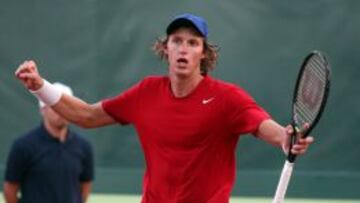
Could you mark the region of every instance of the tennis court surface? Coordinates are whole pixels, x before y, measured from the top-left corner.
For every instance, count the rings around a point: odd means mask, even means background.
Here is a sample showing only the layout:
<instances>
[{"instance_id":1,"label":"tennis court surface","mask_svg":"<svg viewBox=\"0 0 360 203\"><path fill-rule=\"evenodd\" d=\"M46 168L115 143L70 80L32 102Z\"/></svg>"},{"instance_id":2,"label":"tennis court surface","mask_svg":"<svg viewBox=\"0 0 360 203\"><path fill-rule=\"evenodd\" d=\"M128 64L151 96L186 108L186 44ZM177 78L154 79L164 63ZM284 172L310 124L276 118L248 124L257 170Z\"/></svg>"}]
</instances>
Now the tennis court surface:
<instances>
[{"instance_id":1,"label":"tennis court surface","mask_svg":"<svg viewBox=\"0 0 360 203\"><path fill-rule=\"evenodd\" d=\"M100 194L91 194L90 199L89 198L88 203L140 203L140 196L138 195L132 195ZM360 203L360 199L347 200L341 199L331 200L333 199L294 199L290 198L285 200L285 203ZM272 198L264 198L244 197L235 197L231 198L230 203L271 203ZM5 203L4 198L3 200L3 195L0 193L2 197L0 200L0 203Z\"/></svg>"},{"instance_id":2,"label":"tennis court surface","mask_svg":"<svg viewBox=\"0 0 360 203\"><path fill-rule=\"evenodd\" d=\"M89 203L140 203L140 196L132 195L108 195L98 194L94 194L89 198ZM360 199L356 200L345 200L339 199L335 200L327 199L290 199L290 198L285 200L285 203L360 203ZM271 203L271 198L256 198L248 197L250 198L240 197L235 197L231 199L230 203Z\"/></svg>"}]
</instances>

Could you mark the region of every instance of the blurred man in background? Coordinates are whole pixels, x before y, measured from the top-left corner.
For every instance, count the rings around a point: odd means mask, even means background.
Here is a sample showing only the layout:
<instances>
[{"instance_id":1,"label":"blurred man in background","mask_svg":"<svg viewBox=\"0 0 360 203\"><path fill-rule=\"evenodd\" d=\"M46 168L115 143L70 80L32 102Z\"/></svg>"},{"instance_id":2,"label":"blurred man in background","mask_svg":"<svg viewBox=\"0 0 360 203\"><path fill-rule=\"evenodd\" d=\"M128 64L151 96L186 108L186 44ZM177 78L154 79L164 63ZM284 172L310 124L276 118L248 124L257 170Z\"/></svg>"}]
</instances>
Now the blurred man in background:
<instances>
[{"instance_id":1,"label":"blurred man in background","mask_svg":"<svg viewBox=\"0 0 360 203\"><path fill-rule=\"evenodd\" d=\"M43 118L42 124L14 141L8 157L5 174L5 181L3 191L6 203L85 203L88 197L91 189L91 183L94 177L94 165L92 148L89 142L68 128L69 122L60 116L43 102L39 101L40 111ZM59 83L54 83L54 87L64 94L72 95L72 91L69 87Z\"/></svg>"},{"instance_id":2,"label":"blurred man in background","mask_svg":"<svg viewBox=\"0 0 360 203\"><path fill-rule=\"evenodd\" d=\"M208 73L215 66L217 55L215 47L209 44L207 40L208 30L205 20L201 17L190 14L184 14L177 17L170 22L166 30L166 37L155 44L155 51L168 63L168 74L164 76L151 76L144 79L130 89L119 95L94 104L89 104L77 98L62 94L54 88L52 84L42 78L34 61L25 61L14 74L33 94L71 122L86 128L93 128L113 124L131 124L135 126L145 155L146 165L143 190L142 203L228 203L235 178L235 151L239 135L250 133L275 146L288 150L288 139L292 132L292 128L282 126L275 122L265 110L261 108L247 92L235 85L211 77ZM299 139L292 149L293 154L304 154L313 138L308 136L306 139Z\"/></svg>"}]
</instances>

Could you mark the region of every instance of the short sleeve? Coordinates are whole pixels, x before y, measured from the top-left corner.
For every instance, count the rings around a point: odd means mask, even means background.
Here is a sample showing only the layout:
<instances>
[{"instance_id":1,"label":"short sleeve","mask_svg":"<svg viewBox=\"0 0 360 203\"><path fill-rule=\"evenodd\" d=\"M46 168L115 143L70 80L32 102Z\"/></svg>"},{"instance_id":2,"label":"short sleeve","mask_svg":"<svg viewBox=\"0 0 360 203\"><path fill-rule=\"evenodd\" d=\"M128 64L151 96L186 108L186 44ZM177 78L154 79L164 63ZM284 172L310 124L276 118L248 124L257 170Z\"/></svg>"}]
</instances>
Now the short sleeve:
<instances>
[{"instance_id":1,"label":"short sleeve","mask_svg":"<svg viewBox=\"0 0 360 203\"><path fill-rule=\"evenodd\" d=\"M18 140L13 143L13 144L10 150L7 161L6 165L5 174L5 180L9 182L19 182L17 183L23 182L24 178L26 175L27 170L29 167L30 160L29 155L30 154L26 152L26 147Z\"/></svg>"},{"instance_id":2,"label":"short sleeve","mask_svg":"<svg viewBox=\"0 0 360 203\"><path fill-rule=\"evenodd\" d=\"M85 155L83 159L83 169L80 175L79 181L80 180L81 182L85 182L92 181L94 178L94 157L92 147L89 142L85 142L84 147L84 155Z\"/></svg>"},{"instance_id":3,"label":"short sleeve","mask_svg":"<svg viewBox=\"0 0 360 203\"><path fill-rule=\"evenodd\" d=\"M250 133L255 135L258 129L258 128L262 121L270 118L270 116L264 109L260 107L250 95L242 89L238 87L234 86L231 90L227 98L227 104L226 108L229 116L228 115L229 122L228 120L230 130L232 134L240 135L241 134L246 134Z\"/></svg>"},{"instance_id":4,"label":"short sleeve","mask_svg":"<svg viewBox=\"0 0 360 203\"><path fill-rule=\"evenodd\" d=\"M103 108L105 112L118 122L122 124L128 124L133 122L135 118L138 107L140 96L141 82L140 82L124 92L117 96L103 100L101 103Z\"/></svg>"}]
</instances>

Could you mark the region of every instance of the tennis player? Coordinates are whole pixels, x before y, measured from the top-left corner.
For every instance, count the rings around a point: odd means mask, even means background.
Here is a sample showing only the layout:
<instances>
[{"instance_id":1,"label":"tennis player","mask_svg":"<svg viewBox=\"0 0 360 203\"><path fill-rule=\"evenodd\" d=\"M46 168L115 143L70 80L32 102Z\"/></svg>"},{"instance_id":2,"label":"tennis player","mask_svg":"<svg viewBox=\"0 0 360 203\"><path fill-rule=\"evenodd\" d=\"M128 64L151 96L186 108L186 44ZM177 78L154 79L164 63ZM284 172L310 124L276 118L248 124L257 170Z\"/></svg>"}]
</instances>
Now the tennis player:
<instances>
[{"instance_id":1,"label":"tennis player","mask_svg":"<svg viewBox=\"0 0 360 203\"><path fill-rule=\"evenodd\" d=\"M146 169L144 177L142 203L227 203L234 183L235 175L235 149L240 135L251 133L257 137L275 146L282 147L285 152L288 148L288 139L292 131L291 127L284 127L275 122L264 109L260 107L248 93L238 86L211 77L208 73L215 65L217 57L216 48L208 42L208 28L204 18L190 14L183 14L174 18L167 27L165 38L155 43L155 52L168 63L168 74L164 76L153 76L147 77L131 88L117 96L103 100L95 104L88 104L78 98L62 94L40 75L34 61L26 61L20 65L15 74L18 79L37 97L57 112L72 122L85 128L92 128L119 123L124 125L131 124L135 126L145 155ZM312 136L305 139L299 139L297 144L293 147L292 152L298 155L304 153L313 141Z\"/></svg>"}]
</instances>

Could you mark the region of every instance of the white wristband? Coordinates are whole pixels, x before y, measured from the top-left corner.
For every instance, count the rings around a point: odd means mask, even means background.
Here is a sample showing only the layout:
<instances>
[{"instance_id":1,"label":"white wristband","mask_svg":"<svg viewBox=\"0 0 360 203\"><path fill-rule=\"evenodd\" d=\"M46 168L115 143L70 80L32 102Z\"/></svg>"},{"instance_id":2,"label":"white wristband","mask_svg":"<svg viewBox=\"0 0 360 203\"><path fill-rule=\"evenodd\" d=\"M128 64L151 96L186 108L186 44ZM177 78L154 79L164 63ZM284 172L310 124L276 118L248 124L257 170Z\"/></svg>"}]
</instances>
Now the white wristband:
<instances>
[{"instance_id":1,"label":"white wristband","mask_svg":"<svg viewBox=\"0 0 360 203\"><path fill-rule=\"evenodd\" d=\"M55 86L44 79L43 78L44 83L43 83L42 87L35 91L30 91L35 97L45 104L49 106L52 106L56 104L61 98L62 94L61 90L60 90L57 88Z\"/></svg>"}]
</instances>

